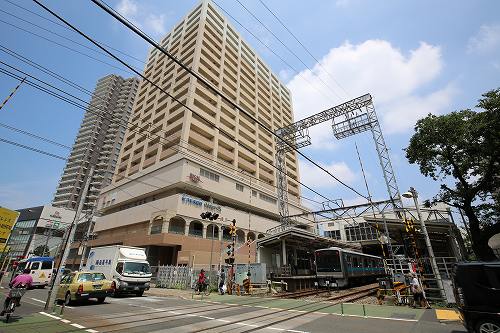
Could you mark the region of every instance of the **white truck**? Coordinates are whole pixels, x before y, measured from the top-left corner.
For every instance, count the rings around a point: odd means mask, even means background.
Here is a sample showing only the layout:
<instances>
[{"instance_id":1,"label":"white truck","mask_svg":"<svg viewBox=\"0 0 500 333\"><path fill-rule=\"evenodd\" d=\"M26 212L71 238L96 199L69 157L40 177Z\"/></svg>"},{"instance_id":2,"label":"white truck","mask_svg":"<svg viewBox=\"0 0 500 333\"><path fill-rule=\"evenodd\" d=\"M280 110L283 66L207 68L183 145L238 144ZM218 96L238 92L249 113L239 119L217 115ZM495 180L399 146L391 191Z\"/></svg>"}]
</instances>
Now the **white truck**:
<instances>
[{"instance_id":1,"label":"white truck","mask_svg":"<svg viewBox=\"0 0 500 333\"><path fill-rule=\"evenodd\" d=\"M100 272L104 274L109 281L114 281L116 285L115 294L122 293L133 293L138 296L142 296L144 291L149 289L152 274L150 268L145 252L143 248L118 245L105 246L92 248L89 253L86 267L90 271Z\"/></svg>"}]
</instances>

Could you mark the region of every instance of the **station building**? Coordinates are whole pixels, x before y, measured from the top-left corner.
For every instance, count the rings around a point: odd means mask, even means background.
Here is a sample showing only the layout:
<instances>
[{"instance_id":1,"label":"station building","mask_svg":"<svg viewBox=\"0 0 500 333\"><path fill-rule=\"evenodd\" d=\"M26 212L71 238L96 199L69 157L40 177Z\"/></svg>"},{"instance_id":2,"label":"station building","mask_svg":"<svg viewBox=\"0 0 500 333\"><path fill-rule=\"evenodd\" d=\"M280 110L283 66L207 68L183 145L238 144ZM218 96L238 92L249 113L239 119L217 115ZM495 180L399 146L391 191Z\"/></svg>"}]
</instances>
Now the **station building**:
<instances>
[{"instance_id":1,"label":"station building","mask_svg":"<svg viewBox=\"0 0 500 333\"><path fill-rule=\"evenodd\" d=\"M99 217L94 230L98 236L89 246L117 244L145 247L152 265L184 264L214 266L225 258L225 248L230 238L226 227L234 218L237 229L237 246L236 257L238 262L255 261L255 239L265 237L266 231L280 225L277 204L276 171L273 167L276 149L274 137L255 121L232 107L195 78L152 47L143 74L200 114L196 115L145 81L139 85L131 116L131 124L125 134L112 184L102 190L98 202ZM197 6L160 41L162 46L273 131L293 123L293 112L290 91L278 78L221 13L208 1L204 0ZM299 172L296 153L291 152L286 155L289 207L291 215L308 210L300 204ZM217 213L220 218L214 221L201 220L200 214L207 211ZM310 220L296 226L306 230L314 230L315 226ZM225 133L205 123L199 115L213 123ZM251 240L250 255L248 246L243 245L247 240Z\"/></svg>"}]
</instances>

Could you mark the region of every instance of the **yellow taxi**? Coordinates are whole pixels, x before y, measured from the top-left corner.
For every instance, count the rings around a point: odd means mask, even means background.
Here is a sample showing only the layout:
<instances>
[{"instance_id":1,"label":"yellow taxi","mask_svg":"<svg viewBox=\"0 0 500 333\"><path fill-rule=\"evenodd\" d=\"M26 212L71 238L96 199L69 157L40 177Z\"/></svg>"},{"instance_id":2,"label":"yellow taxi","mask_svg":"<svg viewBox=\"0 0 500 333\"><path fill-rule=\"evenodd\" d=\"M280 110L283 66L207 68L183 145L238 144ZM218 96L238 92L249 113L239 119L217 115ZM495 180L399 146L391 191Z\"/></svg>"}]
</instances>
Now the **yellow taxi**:
<instances>
[{"instance_id":1,"label":"yellow taxi","mask_svg":"<svg viewBox=\"0 0 500 333\"><path fill-rule=\"evenodd\" d=\"M74 301L83 300L87 300L93 298L97 299L98 303L103 303L106 297L111 295L116 288L115 283L105 279L105 275L102 273L81 271L83 272L73 272L63 276L60 285L57 295L57 300L64 302L67 305Z\"/></svg>"}]
</instances>

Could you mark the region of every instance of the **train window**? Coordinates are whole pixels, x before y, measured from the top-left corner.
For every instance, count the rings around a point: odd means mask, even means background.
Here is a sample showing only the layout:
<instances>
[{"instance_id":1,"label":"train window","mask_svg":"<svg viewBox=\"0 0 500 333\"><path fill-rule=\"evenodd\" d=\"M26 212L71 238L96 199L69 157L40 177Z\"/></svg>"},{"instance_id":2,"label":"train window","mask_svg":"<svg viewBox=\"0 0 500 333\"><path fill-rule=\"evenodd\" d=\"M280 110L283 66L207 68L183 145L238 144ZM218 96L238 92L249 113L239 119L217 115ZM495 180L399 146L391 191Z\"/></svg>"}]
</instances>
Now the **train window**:
<instances>
[{"instance_id":1,"label":"train window","mask_svg":"<svg viewBox=\"0 0 500 333\"><path fill-rule=\"evenodd\" d=\"M356 257L351 258L353 259L352 261L353 265L351 266L355 267L359 267L359 265L358 258Z\"/></svg>"},{"instance_id":2,"label":"train window","mask_svg":"<svg viewBox=\"0 0 500 333\"><path fill-rule=\"evenodd\" d=\"M341 272L341 267L339 251L334 250L332 251L320 251L316 252L316 266L317 272Z\"/></svg>"}]
</instances>

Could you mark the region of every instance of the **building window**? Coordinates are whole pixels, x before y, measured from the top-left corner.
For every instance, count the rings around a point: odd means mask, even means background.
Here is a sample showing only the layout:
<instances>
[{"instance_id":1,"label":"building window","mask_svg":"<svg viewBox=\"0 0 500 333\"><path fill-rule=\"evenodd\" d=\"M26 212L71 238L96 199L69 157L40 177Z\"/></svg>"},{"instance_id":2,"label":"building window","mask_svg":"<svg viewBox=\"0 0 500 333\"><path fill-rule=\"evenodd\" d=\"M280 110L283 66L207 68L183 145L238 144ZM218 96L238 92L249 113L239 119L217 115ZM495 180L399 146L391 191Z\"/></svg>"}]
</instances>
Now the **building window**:
<instances>
[{"instance_id":1,"label":"building window","mask_svg":"<svg viewBox=\"0 0 500 333\"><path fill-rule=\"evenodd\" d=\"M340 230L332 230L330 231L325 231L325 236L336 240L341 240L341 237Z\"/></svg>"},{"instance_id":2,"label":"building window","mask_svg":"<svg viewBox=\"0 0 500 333\"><path fill-rule=\"evenodd\" d=\"M217 174L204 169L200 169L200 176L207 178L214 181L219 182L219 175L217 175Z\"/></svg>"},{"instance_id":3,"label":"building window","mask_svg":"<svg viewBox=\"0 0 500 333\"><path fill-rule=\"evenodd\" d=\"M276 199L275 199L272 197L262 193L259 193L260 200L261 199L265 201L270 203L275 204L277 203Z\"/></svg>"},{"instance_id":4,"label":"building window","mask_svg":"<svg viewBox=\"0 0 500 333\"><path fill-rule=\"evenodd\" d=\"M236 189L239 191L243 192L244 188L244 186L240 184L236 183Z\"/></svg>"},{"instance_id":5,"label":"building window","mask_svg":"<svg viewBox=\"0 0 500 333\"><path fill-rule=\"evenodd\" d=\"M253 197L257 197L257 191L256 190L252 190L252 195Z\"/></svg>"}]
</instances>

